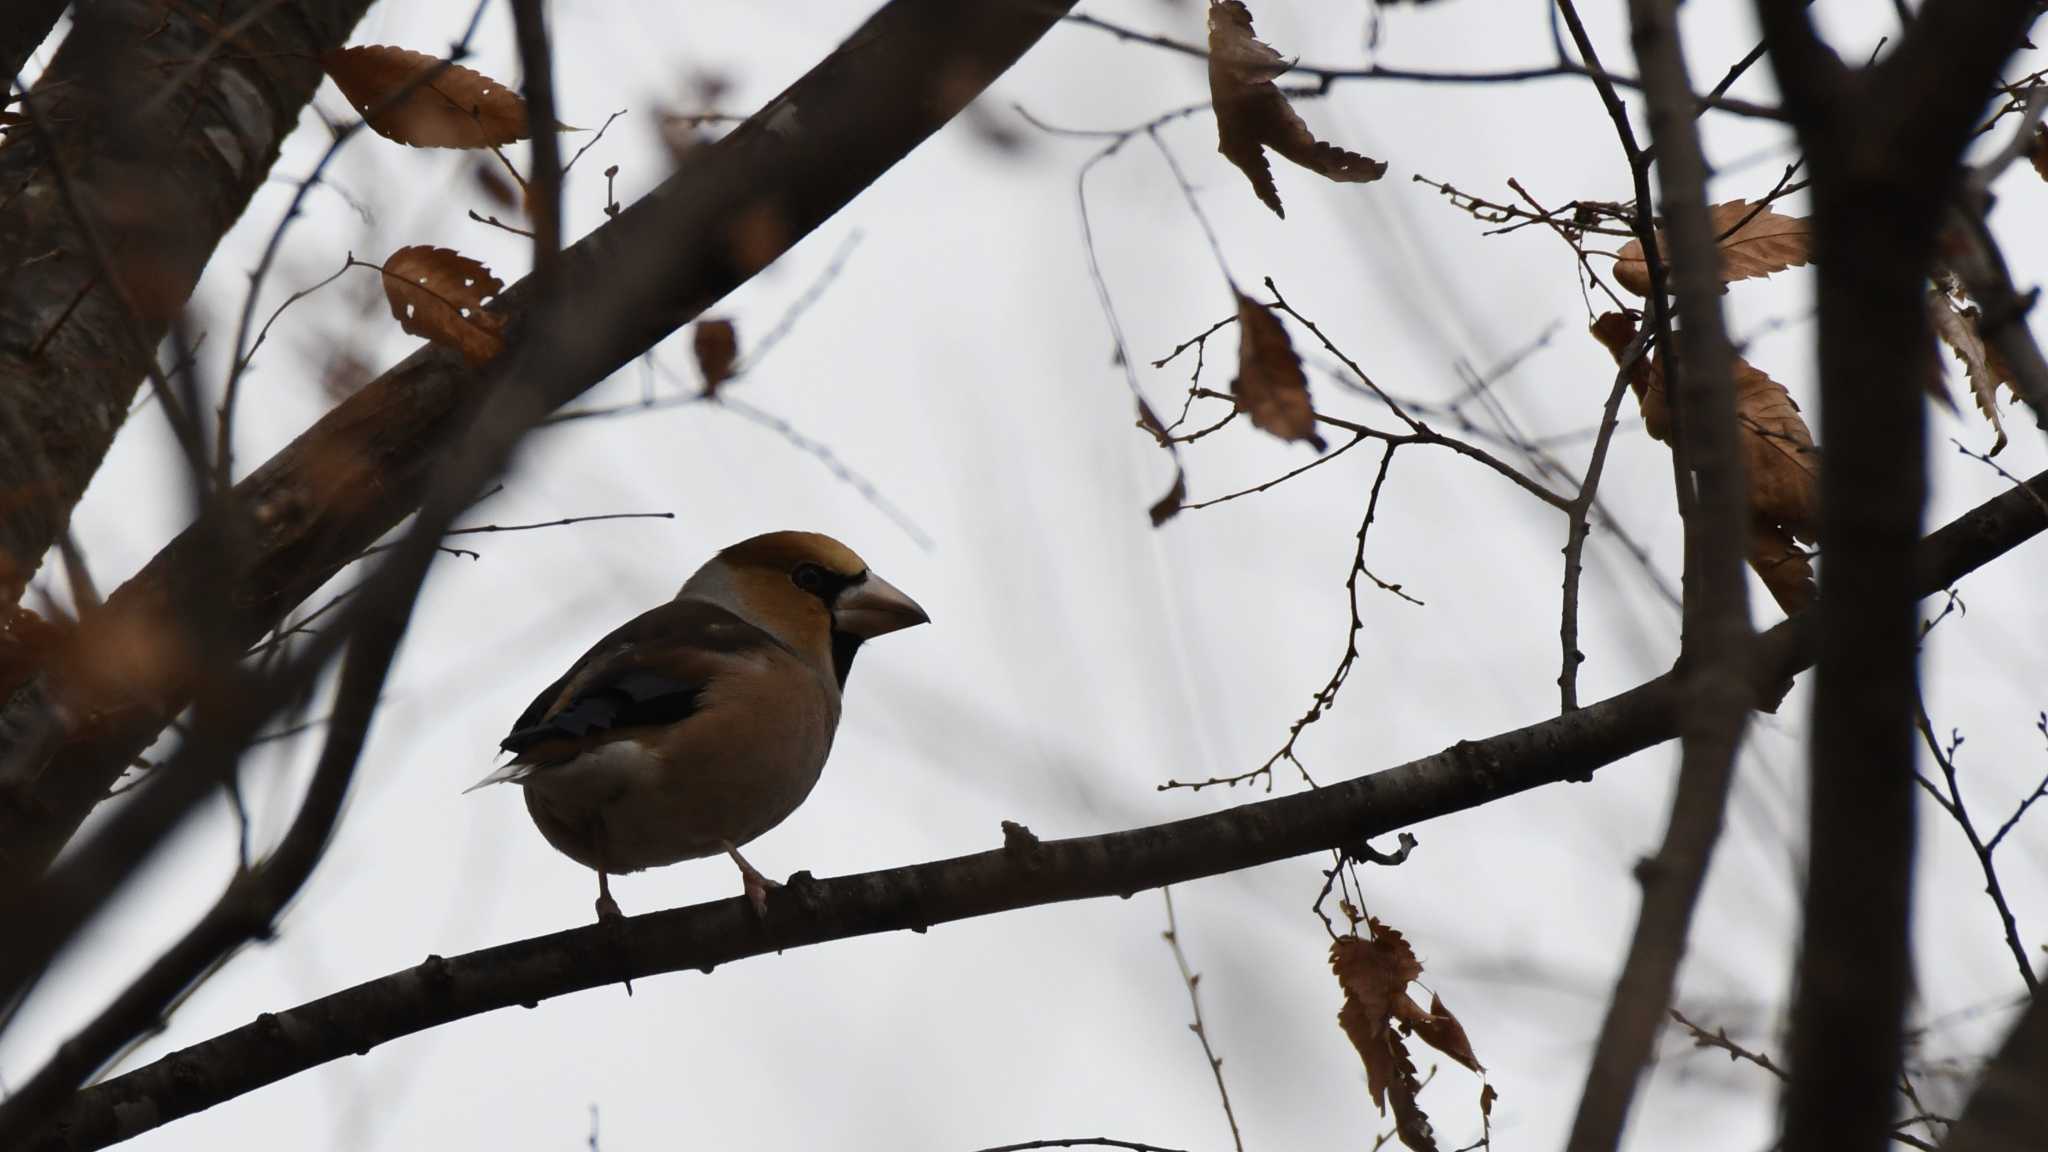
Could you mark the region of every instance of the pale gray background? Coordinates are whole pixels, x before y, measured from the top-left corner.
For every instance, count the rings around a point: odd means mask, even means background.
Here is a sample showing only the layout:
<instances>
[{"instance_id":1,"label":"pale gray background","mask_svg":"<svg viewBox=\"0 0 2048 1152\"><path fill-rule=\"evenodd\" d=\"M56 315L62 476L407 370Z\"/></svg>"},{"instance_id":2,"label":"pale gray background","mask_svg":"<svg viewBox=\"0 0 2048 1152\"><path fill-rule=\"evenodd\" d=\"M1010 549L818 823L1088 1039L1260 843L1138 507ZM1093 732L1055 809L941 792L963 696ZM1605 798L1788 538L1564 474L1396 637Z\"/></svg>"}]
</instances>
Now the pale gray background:
<instances>
[{"instance_id":1,"label":"pale gray background","mask_svg":"<svg viewBox=\"0 0 2048 1152\"><path fill-rule=\"evenodd\" d=\"M127 1066L287 1006L421 961L586 922L591 875L546 848L510 788L462 796L525 701L602 632L663 599L718 545L773 527L829 530L929 607L935 624L877 643L860 659L831 768L808 806L749 850L764 871L840 874L992 848L1004 818L1056 837L1156 822L1248 800L1245 790L1157 793L1156 783L1246 770L1275 749L1343 650L1345 568L1377 452L1366 448L1269 494L1147 527L1169 467L1139 432L1085 265L1073 178L1093 146L1024 129L1011 103L1064 127L1122 127L1207 96L1201 62L1062 26L998 83L983 107L1029 146L1010 155L956 123L721 307L750 348L856 230L862 237L836 285L736 393L827 444L931 537L927 549L810 457L735 415L696 405L545 430L472 524L663 509L678 516L472 539L483 560L443 559L423 598L334 847L271 943L236 957ZM1229 1147L1152 892L828 945L466 1020L294 1078L144 1137L135 1148L582 1148L596 1107L605 1149L953 1149L1097 1132L1195 1150ZM1614 367L1591 337L1568 250L1539 228L1490 239L1411 174L1500 198L1511 175L1548 201L1629 196L1627 173L1591 86L1562 80L1501 88L1352 83L1303 112L1321 134L1392 164L1380 184L1343 187L1276 163L1289 220L1275 220L1219 155L1206 115L1165 130L1244 286L1268 275L1390 390L1440 399L1556 327L1498 392L1530 430L1561 433L1591 424ZM1366 873L1371 911L1405 931L1491 1071L1500 1148L1557 1146L1637 903L1628 868L1660 836L1676 749L1667 745L1600 774L1417 828L1422 845L1402 869ZM1397 457L1368 561L1428 607L1366 592L1362 658L1337 708L1300 745L1320 779L1348 777L1554 714L1561 517L1470 462L1416 448ZM1183 887L1176 903L1249 1149L1357 1149L1383 1128L1335 1015L1313 857ZM667 174L654 117L709 69L736 82L727 109L758 107L866 17L867 3L576 1L555 9L561 118L588 129L629 108L572 176L569 234L601 224L605 166L629 201ZM1805 685L1753 730L1679 997L1698 1018L1775 1052L1798 913ZM1993 825L2043 771L2043 546L2036 542L1962 585L1971 611L1936 631L1927 664L1936 725L1961 727L1970 794ZM483 202L464 154L410 150L363 135L335 168L341 190L315 192L264 307L341 265L415 242L457 247L512 279L529 261L524 243L463 217ZM1230 311L1229 291L1165 164L1142 137L1089 179L1099 253L1135 358L1149 361ZM216 896L233 858L234 823L222 802L93 930L0 1046L0 1074L14 1082ZM1255 9L1262 38L1309 61L1478 69L1549 61L1545 5L1467 0L1385 12L1377 57L1365 50L1366 7L1268 0ZM1917 939L1934 1054L1982 1052L2022 989L1966 847L1928 806ZM253 467L331 404L318 382L329 340L380 370L415 345L388 320L372 275L358 271L286 314L247 387L236 449ZM1629 1134L1632 1149L1749 1149L1770 1144L1775 1085L1673 1036ZM183 523L185 503L159 416L132 419L76 518L103 586L127 577ZM1590 701L1662 670L1675 653L1675 615L1628 556L1597 535L1586 580L1582 693ZM1808 276L1795 272L1730 292L1732 331L1817 421ZM259 248L327 138L311 115L198 294L217 359ZM1604 494L1670 582L1679 562L1667 451L1631 424L1618 438ZM1188 451L1192 497L1212 496L1305 462L1308 451L1236 427ZM1711 117L1716 198L1762 194L1790 159L1781 130ZM1935 524L2005 486L1946 442L1991 442L1966 400L1963 418L1934 414ZM2039 282L2047 187L2023 164L2004 177L1996 220L2023 284ZM1693 0L1683 24L1701 88L1756 40L1748 4ZM633 912L736 894L733 869L710 860L619 880L617 898ZM2005 881L2030 942L2048 933L2048 815L2003 850ZM287 823L314 745L299 743L250 762L259 844ZM355 40L441 51L468 4L378 6ZM616 401L696 386L685 335L591 395ZM1422 1098L1448 1148L1475 1137L1477 1078L1448 1065ZM1822 3L1835 42L1860 59L1892 25L1889 3ZM1129 0L1085 11L1199 41L1201 6ZM470 64L516 84L508 16L494 6ZM1611 64L1631 66L1620 4L1586 5ZM1329 412L1387 421L1336 386L1312 352L1315 396ZM2016 409L2009 470L2039 471L2044 442ZM1139 378L1161 411L1178 410L1186 362ZM1230 380L1234 338L1212 344L1210 387ZM1773 98L1767 67L1736 92Z\"/></svg>"}]
</instances>

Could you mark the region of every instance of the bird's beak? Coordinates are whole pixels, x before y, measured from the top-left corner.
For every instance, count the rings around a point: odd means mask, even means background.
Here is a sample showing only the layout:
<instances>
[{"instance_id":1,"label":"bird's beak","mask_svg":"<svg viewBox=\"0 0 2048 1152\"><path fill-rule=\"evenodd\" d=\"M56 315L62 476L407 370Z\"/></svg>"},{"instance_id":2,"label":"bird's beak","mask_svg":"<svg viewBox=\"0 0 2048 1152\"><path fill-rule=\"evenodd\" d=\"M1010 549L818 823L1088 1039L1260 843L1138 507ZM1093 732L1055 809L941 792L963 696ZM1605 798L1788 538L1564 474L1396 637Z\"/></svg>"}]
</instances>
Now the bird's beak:
<instances>
[{"instance_id":1,"label":"bird's beak","mask_svg":"<svg viewBox=\"0 0 2048 1152\"><path fill-rule=\"evenodd\" d=\"M833 607L834 624L837 630L865 639L929 622L929 616L916 602L882 578L871 573L866 578L846 588L835 601Z\"/></svg>"}]
</instances>

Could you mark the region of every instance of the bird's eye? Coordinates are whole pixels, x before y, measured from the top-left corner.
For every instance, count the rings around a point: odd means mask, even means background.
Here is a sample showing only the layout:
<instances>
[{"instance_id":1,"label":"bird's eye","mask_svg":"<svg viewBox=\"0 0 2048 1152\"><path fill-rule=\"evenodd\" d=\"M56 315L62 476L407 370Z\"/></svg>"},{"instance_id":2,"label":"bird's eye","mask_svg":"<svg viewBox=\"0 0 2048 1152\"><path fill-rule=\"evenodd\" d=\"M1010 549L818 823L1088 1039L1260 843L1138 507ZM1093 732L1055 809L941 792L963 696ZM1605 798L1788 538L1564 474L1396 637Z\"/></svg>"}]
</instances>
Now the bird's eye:
<instances>
[{"instance_id":1,"label":"bird's eye","mask_svg":"<svg viewBox=\"0 0 2048 1152\"><path fill-rule=\"evenodd\" d=\"M792 574L792 579L796 586L805 592L816 594L822 591L826 583L824 571L815 564L805 563L796 567Z\"/></svg>"}]
</instances>

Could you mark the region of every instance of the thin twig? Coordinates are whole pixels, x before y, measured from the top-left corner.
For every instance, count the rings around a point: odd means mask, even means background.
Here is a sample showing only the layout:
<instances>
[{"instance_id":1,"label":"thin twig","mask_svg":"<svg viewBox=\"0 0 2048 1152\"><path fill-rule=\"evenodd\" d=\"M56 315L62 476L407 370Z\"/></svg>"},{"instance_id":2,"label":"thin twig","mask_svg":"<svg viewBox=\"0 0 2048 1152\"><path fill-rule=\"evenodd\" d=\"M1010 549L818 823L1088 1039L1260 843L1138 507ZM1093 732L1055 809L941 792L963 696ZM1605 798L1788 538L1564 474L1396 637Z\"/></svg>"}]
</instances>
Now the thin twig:
<instances>
[{"instance_id":1,"label":"thin twig","mask_svg":"<svg viewBox=\"0 0 2048 1152\"><path fill-rule=\"evenodd\" d=\"M1233 786L1262 779L1268 792L1273 789L1273 766L1283 759L1292 764L1311 789L1318 786L1294 751L1303 730L1318 720L1331 707L1360 655L1357 641L1364 624L1358 601L1358 580L1363 575L1379 588L1419 607L1423 602L1406 593L1399 584L1385 582L1367 568L1364 557L1368 534L1377 512L1378 504L1398 442L1389 441L1378 467L1361 524L1356 535L1356 548L1345 586L1350 617L1346 648L1329 680L1317 691L1308 710L1291 725L1284 745L1259 766L1243 773L1187 782L1169 779L1156 790L1186 789L1196 791L1215 785Z\"/></svg>"},{"instance_id":2,"label":"thin twig","mask_svg":"<svg viewBox=\"0 0 2048 1152\"><path fill-rule=\"evenodd\" d=\"M443 537L463 535L526 531L602 521L634 519L674 519L676 514L672 512L629 512L568 517L544 522L508 525L485 525L451 529ZM361 560L399 547L400 540L372 546L361 551L353 559Z\"/></svg>"},{"instance_id":3,"label":"thin twig","mask_svg":"<svg viewBox=\"0 0 2048 1152\"><path fill-rule=\"evenodd\" d=\"M1963 833L1978 862L1985 879L1985 891L2000 919L2005 943L2012 954L2024 984L2030 992L2038 991L2038 982L1995 865L1994 854L2000 842L2048 786L2047 779L2018 804L2016 811L1988 842L1979 833L1960 791L1955 754L1965 740L1953 730L1946 747L1937 739L1922 700L1916 708L1915 725L1928 752L1942 772L1946 796L1922 774L1915 773L1915 781L1937 802Z\"/></svg>"},{"instance_id":4,"label":"thin twig","mask_svg":"<svg viewBox=\"0 0 2048 1152\"><path fill-rule=\"evenodd\" d=\"M1189 1027L1200 1043L1206 1061L1212 1074L1231 1133L1236 1152L1243 1152L1244 1146L1221 1069L1223 1061L1214 1052L1200 1009L1198 987L1201 975L1192 971L1180 942L1170 886L1163 886L1161 890L1168 923L1162 936L1170 948L1189 997L1193 1019Z\"/></svg>"},{"instance_id":5,"label":"thin twig","mask_svg":"<svg viewBox=\"0 0 2048 1152\"><path fill-rule=\"evenodd\" d=\"M1382 81L1456 85L1518 84L1534 80L1588 78L1632 89L1642 89L1644 81L1604 72L1595 59L1582 64L1567 59L1553 64L1491 71L1450 71L1397 68L1373 65L1357 68L1326 67L1295 62L1290 71L1317 78L1323 89L1339 81ZM1125 41L1141 43L1207 61L1208 51L1202 46L1136 30L1089 15L1067 14L1065 22L1101 30ZM1718 95L1697 98L1702 106L1742 116L1782 122L1786 114L1778 108Z\"/></svg>"},{"instance_id":6,"label":"thin twig","mask_svg":"<svg viewBox=\"0 0 2048 1152\"><path fill-rule=\"evenodd\" d=\"M1689 1033L1696 1047L1726 1051L1732 1061L1746 1061L1770 1073L1782 1081L1789 1081L1790 1075L1764 1054L1745 1048L1728 1037L1725 1028L1717 1028L1712 1034L1685 1016L1680 1010L1673 1008L1668 1011L1669 1016Z\"/></svg>"},{"instance_id":7,"label":"thin twig","mask_svg":"<svg viewBox=\"0 0 2048 1152\"><path fill-rule=\"evenodd\" d=\"M217 485L224 491L232 484L233 456L233 424L241 383L255 349L249 346L249 335L264 283L281 251L286 231L300 218L306 198L322 181L326 170L350 140L374 118L411 97L413 93L437 79L446 68L465 58L489 0L477 0L461 37L452 45L447 57L403 83L352 122L335 129L328 145L308 175L299 181L293 195L270 234L246 290L231 351L230 366L217 414L215 476Z\"/></svg>"}]
</instances>

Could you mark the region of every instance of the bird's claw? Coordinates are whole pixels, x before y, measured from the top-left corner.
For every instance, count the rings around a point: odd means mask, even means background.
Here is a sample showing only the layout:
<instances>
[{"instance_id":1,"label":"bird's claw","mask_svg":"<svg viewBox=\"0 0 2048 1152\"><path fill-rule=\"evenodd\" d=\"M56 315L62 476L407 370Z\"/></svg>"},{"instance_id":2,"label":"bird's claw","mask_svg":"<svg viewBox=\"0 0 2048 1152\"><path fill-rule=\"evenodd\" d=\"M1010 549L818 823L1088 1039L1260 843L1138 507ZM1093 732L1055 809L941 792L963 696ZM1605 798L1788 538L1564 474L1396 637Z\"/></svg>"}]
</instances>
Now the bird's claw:
<instances>
[{"instance_id":1,"label":"bird's claw","mask_svg":"<svg viewBox=\"0 0 2048 1152\"><path fill-rule=\"evenodd\" d=\"M744 891L758 917L765 919L767 914L767 895L769 890L782 888L781 884L750 869L743 874Z\"/></svg>"},{"instance_id":2,"label":"bird's claw","mask_svg":"<svg viewBox=\"0 0 2048 1152\"><path fill-rule=\"evenodd\" d=\"M767 892L771 889L782 888L781 884L765 876L739 853L736 846L728 842L721 846L740 871L743 878L744 891L758 917L765 919L767 914Z\"/></svg>"}]
</instances>

